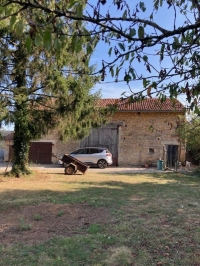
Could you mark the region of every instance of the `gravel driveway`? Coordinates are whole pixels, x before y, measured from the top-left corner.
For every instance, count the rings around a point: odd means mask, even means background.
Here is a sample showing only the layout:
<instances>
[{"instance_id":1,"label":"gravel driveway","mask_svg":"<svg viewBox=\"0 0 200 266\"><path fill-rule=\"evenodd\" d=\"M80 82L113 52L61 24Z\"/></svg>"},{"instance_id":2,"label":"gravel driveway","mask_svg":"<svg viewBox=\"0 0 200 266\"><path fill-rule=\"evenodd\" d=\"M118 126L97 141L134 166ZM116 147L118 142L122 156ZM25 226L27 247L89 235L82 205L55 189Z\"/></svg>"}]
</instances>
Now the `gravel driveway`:
<instances>
[{"instance_id":1,"label":"gravel driveway","mask_svg":"<svg viewBox=\"0 0 200 266\"><path fill-rule=\"evenodd\" d=\"M120 173L143 173L162 172L162 170L157 170L157 168L155 167L146 168L140 167L142 168L136 167L109 167L105 169L93 168L89 168L88 172L94 172L113 173L113 172ZM34 164L29 167L34 170L35 169L39 170L43 172L49 172L64 173L64 169L61 165L49 164ZM0 171L4 173L7 167L7 171L11 171L11 165L8 166L8 163L3 163L5 162L1 163L0 164Z\"/></svg>"}]
</instances>

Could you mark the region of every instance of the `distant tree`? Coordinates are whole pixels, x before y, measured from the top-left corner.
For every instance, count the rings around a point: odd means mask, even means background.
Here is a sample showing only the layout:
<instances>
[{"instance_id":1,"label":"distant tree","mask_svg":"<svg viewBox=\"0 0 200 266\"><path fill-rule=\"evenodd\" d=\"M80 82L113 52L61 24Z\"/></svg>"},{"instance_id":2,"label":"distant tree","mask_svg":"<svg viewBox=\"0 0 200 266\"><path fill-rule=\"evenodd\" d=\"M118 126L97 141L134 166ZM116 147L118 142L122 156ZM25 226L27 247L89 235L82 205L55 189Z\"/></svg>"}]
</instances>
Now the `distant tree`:
<instances>
[{"instance_id":1,"label":"distant tree","mask_svg":"<svg viewBox=\"0 0 200 266\"><path fill-rule=\"evenodd\" d=\"M0 13L1 19L9 19L10 29L15 32L24 32L29 26L29 34L27 37L26 45L30 46L30 42L40 43L43 47L48 47L48 38L44 36L50 36L56 33L56 51L60 51L61 43L66 42L63 37L70 36L72 39L71 50L75 52L79 52L82 44L86 38L85 47L87 55L91 53L98 41L109 46L108 53L111 56L109 60L105 60L105 54L102 55L102 65L98 72L101 76L102 82L109 75L113 76L113 81L118 82L122 79L129 85L131 81L141 81L143 87L139 92L135 92L131 86L129 86L130 92L128 96L131 101L143 98L145 96L152 97L152 95L159 96L163 101L168 95L172 98L184 93L190 107L197 113L199 113L198 103L199 101L200 83L199 79L200 65L199 43L200 31L200 4L199 0L151 0L143 2L142 1L110 0L67 0L31 0L27 1L21 0L1 0L0 9ZM34 10L39 10L45 19L41 22L33 16ZM67 32L63 32L63 28L70 27L75 23L76 27ZM165 17L161 20L158 16L163 10ZM165 18L171 17L170 23L165 24ZM141 66L140 70L136 67L139 63Z\"/></svg>"},{"instance_id":2,"label":"distant tree","mask_svg":"<svg viewBox=\"0 0 200 266\"><path fill-rule=\"evenodd\" d=\"M200 117L193 114L190 118L189 121L185 121L184 123L183 119L180 123L180 125L177 129L178 135L182 142L186 143L186 148L189 153L191 157L193 162L198 163L200 162Z\"/></svg>"},{"instance_id":3,"label":"distant tree","mask_svg":"<svg viewBox=\"0 0 200 266\"><path fill-rule=\"evenodd\" d=\"M0 118L7 123L14 122L14 162L12 167L11 174L17 176L30 173L28 166L28 160L29 142L34 139L37 139L51 131L57 129L62 140L66 140L68 137L78 139L86 135L92 127L100 126L105 120L104 112L95 104L100 95L96 94L91 94L91 89L94 85L95 79L89 75L92 70L87 63L89 56L85 51L83 39L79 51L73 54L70 48L73 39L67 36L63 36L62 42L56 37L48 31L45 32L42 40L40 35L35 33L30 34L30 29L24 30L19 26L18 33L10 30L11 25L7 25L7 19L0 26ZM33 18L43 21L43 15L37 10L33 14ZM61 28L63 33L72 30L69 27L65 28ZM87 72L88 75L82 75L82 72ZM43 40L45 40L45 47L43 47Z\"/></svg>"}]
</instances>

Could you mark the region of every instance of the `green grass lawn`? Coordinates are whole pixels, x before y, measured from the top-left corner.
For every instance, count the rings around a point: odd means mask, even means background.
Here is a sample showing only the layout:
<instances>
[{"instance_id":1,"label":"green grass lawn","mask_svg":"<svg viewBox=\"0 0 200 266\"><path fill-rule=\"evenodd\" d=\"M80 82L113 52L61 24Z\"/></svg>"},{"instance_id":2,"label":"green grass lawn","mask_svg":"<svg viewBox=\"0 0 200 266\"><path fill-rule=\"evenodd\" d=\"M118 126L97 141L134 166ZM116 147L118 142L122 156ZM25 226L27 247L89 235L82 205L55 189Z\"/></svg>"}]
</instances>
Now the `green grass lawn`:
<instances>
[{"instance_id":1,"label":"green grass lawn","mask_svg":"<svg viewBox=\"0 0 200 266\"><path fill-rule=\"evenodd\" d=\"M67 265L72 266L91 265L98 266L102 265L119 266L129 265L136 266L146 266L151 265L158 266L165 265L200 266L200 177L187 176L176 173L128 174L107 174L102 171L101 173L89 172L84 175L67 176L56 173L37 173L31 176L18 179L0 176L0 215L6 215L11 210L30 205L35 205L43 203L63 204L87 204L97 209L101 207L106 208L111 218L106 224L91 224L85 229L80 228L75 234L68 237L56 236L38 244L26 244L22 242L14 243L0 244L0 265L10 266L19 265L43 265ZM40 221L43 217L35 212L34 219ZM24 227L30 232L35 228L29 227ZM65 213L60 211L57 216L61 217ZM0 232L4 229L0 227Z\"/></svg>"}]
</instances>

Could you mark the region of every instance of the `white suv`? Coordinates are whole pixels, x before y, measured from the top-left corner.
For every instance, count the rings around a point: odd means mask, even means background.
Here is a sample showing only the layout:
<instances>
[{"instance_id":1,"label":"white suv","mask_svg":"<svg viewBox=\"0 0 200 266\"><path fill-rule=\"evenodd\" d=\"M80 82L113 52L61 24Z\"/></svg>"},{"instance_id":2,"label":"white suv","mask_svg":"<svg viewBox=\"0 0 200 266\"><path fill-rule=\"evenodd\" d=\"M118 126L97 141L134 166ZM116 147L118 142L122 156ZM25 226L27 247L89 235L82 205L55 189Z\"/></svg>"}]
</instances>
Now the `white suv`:
<instances>
[{"instance_id":1,"label":"white suv","mask_svg":"<svg viewBox=\"0 0 200 266\"><path fill-rule=\"evenodd\" d=\"M86 148L82 148L70 153L70 157L71 156L89 165L95 165L102 169L107 167L108 165L112 165L113 161L112 160L112 155L108 149L107 148L97 147L84 147Z\"/></svg>"}]
</instances>

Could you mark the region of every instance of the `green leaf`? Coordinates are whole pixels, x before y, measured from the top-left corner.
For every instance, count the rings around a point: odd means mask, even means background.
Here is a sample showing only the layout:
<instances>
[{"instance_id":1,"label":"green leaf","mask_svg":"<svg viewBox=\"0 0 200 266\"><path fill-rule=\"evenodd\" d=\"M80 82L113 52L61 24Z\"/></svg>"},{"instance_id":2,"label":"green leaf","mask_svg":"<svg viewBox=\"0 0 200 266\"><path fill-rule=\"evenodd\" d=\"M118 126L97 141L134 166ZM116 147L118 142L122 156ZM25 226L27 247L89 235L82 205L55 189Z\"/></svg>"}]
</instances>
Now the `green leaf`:
<instances>
[{"instance_id":1,"label":"green leaf","mask_svg":"<svg viewBox=\"0 0 200 266\"><path fill-rule=\"evenodd\" d=\"M125 60L129 60L129 55L131 54L127 53L125 56Z\"/></svg>"},{"instance_id":2,"label":"green leaf","mask_svg":"<svg viewBox=\"0 0 200 266\"><path fill-rule=\"evenodd\" d=\"M77 36L75 35L73 35L71 44L72 52L76 51L75 50L75 49L77 42Z\"/></svg>"},{"instance_id":3,"label":"green leaf","mask_svg":"<svg viewBox=\"0 0 200 266\"><path fill-rule=\"evenodd\" d=\"M190 72L192 78L195 78L196 74L195 69L192 69Z\"/></svg>"},{"instance_id":4,"label":"green leaf","mask_svg":"<svg viewBox=\"0 0 200 266\"><path fill-rule=\"evenodd\" d=\"M5 11L5 7L1 6L0 7L0 13L4 13Z\"/></svg>"},{"instance_id":5,"label":"green leaf","mask_svg":"<svg viewBox=\"0 0 200 266\"><path fill-rule=\"evenodd\" d=\"M182 34L181 40L181 44L183 44L185 42L186 38L184 34Z\"/></svg>"},{"instance_id":6,"label":"green leaf","mask_svg":"<svg viewBox=\"0 0 200 266\"><path fill-rule=\"evenodd\" d=\"M82 49L82 43L79 39L75 47L75 50L78 54ZM91 48L90 50L91 46L87 46L87 54L89 54L91 50Z\"/></svg>"},{"instance_id":7,"label":"green leaf","mask_svg":"<svg viewBox=\"0 0 200 266\"><path fill-rule=\"evenodd\" d=\"M81 4L79 4L77 8L76 15L77 13L77 17L82 17L83 13L83 5Z\"/></svg>"},{"instance_id":8,"label":"green leaf","mask_svg":"<svg viewBox=\"0 0 200 266\"><path fill-rule=\"evenodd\" d=\"M87 53L88 55L92 53L93 50L91 45L89 45L91 44L87 45Z\"/></svg>"},{"instance_id":9,"label":"green leaf","mask_svg":"<svg viewBox=\"0 0 200 266\"><path fill-rule=\"evenodd\" d=\"M22 19L18 21L17 22L15 27L15 31L18 36L22 36L24 29L24 24Z\"/></svg>"},{"instance_id":10,"label":"green leaf","mask_svg":"<svg viewBox=\"0 0 200 266\"><path fill-rule=\"evenodd\" d=\"M28 36L25 42L25 47L27 48L28 52L30 52L32 47L32 40L30 36Z\"/></svg>"},{"instance_id":11,"label":"green leaf","mask_svg":"<svg viewBox=\"0 0 200 266\"><path fill-rule=\"evenodd\" d=\"M118 47L119 46L121 50L125 51L125 49L124 44L120 43L118 43Z\"/></svg>"},{"instance_id":12,"label":"green leaf","mask_svg":"<svg viewBox=\"0 0 200 266\"><path fill-rule=\"evenodd\" d=\"M39 28L38 26L37 31L41 36L43 36L43 29L40 27Z\"/></svg>"},{"instance_id":13,"label":"green leaf","mask_svg":"<svg viewBox=\"0 0 200 266\"><path fill-rule=\"evenodd\" d=\"M73 7L78 1L74 0L70 0L69 3L69 8Z\"/></svg>"},{"instance_id":14,"label":"green leaf","mask_svg":"<svg viewBox=\"0 0 200 266\"><path fill-rule=\"evenodd\" d=\"M43 45L43 40L42 36L38 33L37 33L34 40L36 46L39 47Z\"/></svg>"},{"instance_id":15,"label":"green leaf","mask_svg":"<svg viewBox=\"0 0 200 266\"><path fill-rule=\"evenodd\" d=\"M96 37L95 37L92 42L93 44L94 49L99 42L99 39Z\"/></svg>"},{"instance_id":16,"label":"green leaf","mask_svg":"<svg viewBox=\"0 0 200 266\"><path fill-rule=\"evenodd\" d=\"M166 44L162 44L161 49L161 53L164 53L165 45Z\"/></svg>"},{"instance_id":17,"label":"green leaf","mask_svg":"<svg viewBox=\"0 0 200 266\"><path fill-rule=\"evenodd\" d=\"M88 35L87 38L90 36L90 32L85 28L81 29L83 30L84 35Z\"/></svg>"},{"instance_id":18,"label":"green leaf","mask_svg":"<svg viewBox=\"0 0 200 266\"><path fill-rule=\"evenodd\" d=\"M149 87L150 82L151 84L150 80L145 79L147 78L143 78L143 86L145 89L148 85Z\"/></svg>"},{"instance_id":19,"label":"green leaf","mask_svg":"<svg viewBox=\"0 0 200 266\"><path fill-rule=\"evenodd\" d=\"M59 39L60 41L61 46L62 48L66 47L67 37L65 35L61 35Z\"/></svg>"},{"instance_id":20,"label":"green leaf","mask_svg":"<svg viewBox=\"0 0 200 266\"><path fill-rule=\"evenodd\" d=\"M118 77L119 73L121 69L122 68L118 68L117 66L116 70L115 77Z\"/></svg>"},{"instance_id":21,"label":"green leaf","mask_svg":"<svg viewBox=\"0 0 200 266\"><path fill-rule=\"evenodd\" d=\"M131 28L129 34L131 37L135 36L136 34L136 30L133 28Z\"/></svg>"},{"instance_id":22,"label":"green leaf","mask_svg":"<svg viewBox=\"0 0 200 266\"><path fill-rule=\"evenodd\" d=\"M165 102L166 100L166 95L162 94L159 96L159 98L161 102Z\"/></svg>"},{"instance_id":23,"label":"green leaf","mask_svg":"<svg viewBox=\"0 0 200 266\"><path fill-rule=\"evenodd\" d=\"M109 56L111 56L112 51L112 47L111 46L108 52Z\"/></svg>"},{"instance_id":24,"label":"green leaf","mask_svg":"<svg viewBox=\"0 0 200 266\"><path fill-rule=\"evenodd\" d=\"M140 2L139 5L140 9L144 12L146 11L146 8L144 2Z\"/></svg>"},{"instance_id":25,"label":"green leaf","mask_svg":"<svg viewBox=\"0 0 200 266\"><path fill-rule=\"evenodd\" d=\"M173 49L175 49L175 50L179 48L180 48L180 44L178 39L175 35L173 38L174 38L174 41L172 45Z\"/></svg>"},{"instance_id":26,"label":"green leaf","mask_svg":"<svg viewBox=\"0 0 200 266\"><path fill-rule=\"evenodd\" d=\"M8 16L12 14L14 10L12 7L6 7L8 8L4 8L5 12L5 15Z\"/></svg>"},{"instance_id":27,"label":"green leaf","mask_svg":"<svg viewBox=\"0 0 200 266\"><path fill-rule=\"evenodd\" d=\"M125 18L123 19L127 18L127 10L125 10L122 16L122 18Z\"/></svg>"},{"instance_id":28,"label":"green leaf","mask_svg":"<svg viewBox=\"0 0 200 266\"><path fill-rule=\"evenodd\" d=\"M159 0L154 0L154 6L156 10L158 10L159 4Z\"/></svg>"},{"instance_id":29,"label":"green leaf","mask_svg":"<svg viewBox=\"0 0 200 266\"><path fill-rule=\"evenodd\" d=\"M158 83L154 82L151 84L152 88L158 89L157 88L157 84Z\"/></svg>"},{"instance_id":30,"label":"green leaf","mask_svg":"<svg viewBox=\"0 0 200 266\"><path fill-rule=\"evenodd\" d=\"M131 64L135 58L133 57L131 58L129 63Z\"/></svg>"},{"instance_id":31,"label":"green leaf","mask_svg":"<svg viewBox=\"0 0 200 266\"><path fill-rule=\"evenodd\" d=\"M18 18L16 16L12 16L10 20L10 29L11 31L14 27L17 20L16 18Z\"/></svg>"},{"instance_id":32,"label":"green leaf","mask_svg":"<svg viewBox=\"0 0 200 266\"><path fill-rule=\"evenodd\" d=\"M114 77L114 71L112 67L110 69L111 76Z\"/></svg>"},{"instance_id":33,"label":"green leaf","mask_svg":"<svg viewBox=\"0 0 200 266\"><path fill-rule=\"evenodd\" d=\"M44 31L43 39L45 48L48 50L50 50L52 45L52 39L51 32L50 31L46 31L45 33Z\"/></svg>"},{"instance_id":34,"label":"green leaf","mask_svg":"<svg viewBox=\"0 0 200 266\"><path fill-rule=\"evenodd\" d=\"M143 57L144 62L147 62L148 60L148 58L145 54Z\"/></svg>"},{"instance_id":35,"label":"green leaf","mask_svg":"<svg viewBox=\"0 0 200 266\"><path fill-rule=\"evenodd\" d=\"M138 31L138 37L141 39L145 38L144 37L144 28L141 26L139 26Z\"/></svg>"},{"instance_id":36,"label":"green leaf","mask_svg":"<svg viewBox=\"0 0 200 266\"><path fill-rule=\"evenodd\" d=\"M124 82L125 80L128 84L131 79L131 76L129 74L125 74L124 78Z\"/></svg>"},{"instance_id":37,"label":"green leaf","mask_svg":"<svg viewBox=\"0 0 200 266\"><path fill-rule=\"evenodd\" d=\"M160 61L162 61L164 57L163 54L164 54L165 44L162 44L160 52Z\"/></svg>"},{"instance_id":38,"label":"green leaf","mask_svg":"<svg viewBox=\"0 0 200 266\"><path fill-rule=\"evenodd\" d=\"M59 52L61 47L61 44L59 39L57 37L54 42L54 46L55 50Z\"/></svg>"},{"instance_id":39,"label":"green leaf","mask_svg":"<svg viewBox=\"0 0 200 266\"><path fill-rule=\"evenodd\" d=\"M136 77L134 70L131 66L129 69L129 73L132 75L132 79L135 79Z\"/></svg>"},{"instance_id":40,"label":"green leaf","mask_svg":"<svg viewBox=\"0 0 200 266\"><path fill-rule=\"evenodd\" d=\"M126 60L122 60L119 66L119 67L123 66L123 65L125 61Z\"/></svg>"},{"instance_id":41,"label":"green leaf","mask_svg":"<svg viewBox=\"0 0 200 266\"><path fill-rule=\"evenodd\" d=\"M145 87L147 87L146 78L143 78L143 87L147 88Z\"/></svg>"}]
</instances>

